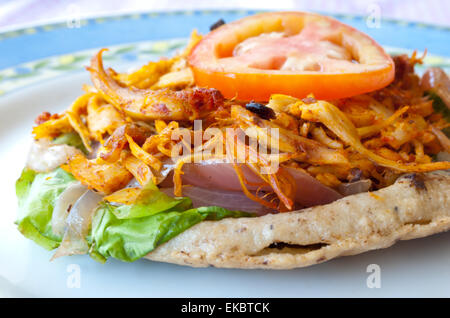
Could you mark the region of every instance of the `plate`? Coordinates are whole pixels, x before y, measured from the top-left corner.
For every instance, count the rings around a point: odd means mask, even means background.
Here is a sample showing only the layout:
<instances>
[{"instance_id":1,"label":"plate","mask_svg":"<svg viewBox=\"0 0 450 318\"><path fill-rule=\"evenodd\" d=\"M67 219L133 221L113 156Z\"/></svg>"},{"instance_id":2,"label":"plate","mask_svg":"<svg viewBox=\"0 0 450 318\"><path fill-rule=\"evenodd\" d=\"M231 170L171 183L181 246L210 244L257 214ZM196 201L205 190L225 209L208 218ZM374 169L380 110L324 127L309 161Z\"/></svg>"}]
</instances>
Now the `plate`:
<instances>
[{"instance_id":1,"label":"plate","mask_svg":"<svg viewBox=\"0 0 450 318\"><path fill-rule=\"evenodd\" d=\"M400 242L390 248L338 259L308 268L285 271L191 268L142 260L132 263L125 263L111 259L104 265L95 262L87 256L72 256L49 261L52 254L26 239L18 232L15 225L16 203L14 183L25 163L25 159L31 140L30 131L35 117L43 111L62 112L81 92L81 84L89 82L88 74L83 69L91 55L100 47L110 47L105 63L121 70L127 70L159 57L169 55L184 45L191 29L196 28L205 34L209 26L220 18L230 21L255 12L251 11L200 11L190 12L153 13L99 18L80 21L80 28L69 28L64 23L38 26L0 34L0 94L0 169L2 180L0 184L1 201L0 224L0 297L322 297L393 297L405 296L450 297L450 232L418 240ZM434 65L446 68L450 67L449 50L450 30L446 28L398 21L381 20L381 28L368 28L364 17L336 16L340 20L356 27L372 36L392 53L410 52L414 49L422 51L427 47L429 52L425 66ZM374 268L379 269L379 285L373 284Z\"/></svg>"}]
</instances>

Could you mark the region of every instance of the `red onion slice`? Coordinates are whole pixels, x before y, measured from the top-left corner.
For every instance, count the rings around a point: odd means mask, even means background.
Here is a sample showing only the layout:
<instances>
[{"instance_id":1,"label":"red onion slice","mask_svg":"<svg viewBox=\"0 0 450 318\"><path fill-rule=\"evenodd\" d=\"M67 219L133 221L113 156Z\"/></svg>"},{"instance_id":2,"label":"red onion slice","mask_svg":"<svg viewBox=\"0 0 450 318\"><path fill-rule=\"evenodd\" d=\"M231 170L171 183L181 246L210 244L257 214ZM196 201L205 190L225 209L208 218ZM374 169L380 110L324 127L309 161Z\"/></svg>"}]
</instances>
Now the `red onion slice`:
<instances>
[{"instance_id":1,"label":"red onion slice","mask_svg":"<svg viewBox=\"0 0 450 318\"><path fill-rule=\"evenodd\" d=\"M296 183L296 192L295 201L305 207L308 207L327 204L342 198L342 195L333 189L326 186L310 175L298 169L293 168L289 167L284 167L291 175L294 179Z\"/></svg>"},{"instance_id":2,"label":"red onion slice","mask_svg":"<svg viewBox=\"0 0 450 318\"><path fill-rule=\"evenodd\" d=\"M363 179L365 180L360 180L353 182L348 183L344 183L339 186L339 190L342 195L346 196L355 194L369 191L370 188L372 184L372 181L368 179Z\"/></svg>"},{"instance_id":3,"label":"red onion slice","mask_svg":"<svg viewBox=\"0 0 450 318\"><path fill-rule=\"evenodd\" d=\"M226 163L206 162L204 163L188 163L183 166L182 182L186 185L193 185L197 187L216 190L237 191L242 192L241 185L232 164ZM295 201L302 206L307 207L318 205L327 204L343 197L336 191L324 185L308 174L300 170L289 167L283 167L289 172L296 182L296 192ZM248 181L254 183L261 183L262 181L251 169L246 166L242 166L243 173ZM162 187L173 187L173 172L159 185ZM255 192L259 187L248 185L248 189ZM272 191L268 185L260 189L266 191Z\"/></svg>"},{"instance_id":4,"label":"red onion slice","mask_svg":"<svg viewBox=\"0 0 450 318\"><path fill-rule=\"evenodd\" d=\"M424 89L429 90L433 90L443 101L447 106L450 110L450 79L444 70L440 68L435 67L427 70L423 75L421 80L421 84Z\"/></svg>"}]
</instances>

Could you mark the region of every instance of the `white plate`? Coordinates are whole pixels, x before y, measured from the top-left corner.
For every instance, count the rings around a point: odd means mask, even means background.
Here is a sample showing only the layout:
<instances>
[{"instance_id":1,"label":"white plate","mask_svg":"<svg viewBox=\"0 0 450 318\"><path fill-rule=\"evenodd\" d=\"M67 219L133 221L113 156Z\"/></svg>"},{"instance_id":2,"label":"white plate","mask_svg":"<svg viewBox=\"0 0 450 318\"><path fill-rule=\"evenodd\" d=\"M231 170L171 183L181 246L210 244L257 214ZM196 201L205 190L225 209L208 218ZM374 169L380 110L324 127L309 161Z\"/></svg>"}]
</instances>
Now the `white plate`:
<instances>
[{"instance_id":1,"label":"white plate","mask_svg":"<svg viewBox=\"0 0 450 318\"><path fill-rule=\"evenodd\" d=\"M31 137L31 128L35 117L43 111L58 112L64 110L81 92L81 84L90 82L86 72L68 74L56 79L44 81L8 94L0 99L0 175L2 179L0 185L1 206L0 217L0 296L41 297L322 297L374 297L403 296L450 297L450 233L436 235L427 238L398 243L391 248L338 259L308 268L285 271L220 269L214 268L191 268L142 260L132 263L124 263L111 259L103 266L86 256L72 256L49 261L52 254L22 236L13 224L16 212L16 202L14 184L24 164ZM381 288L368 288L367 281L369 274L366 267L371 264L379 264L381 272ZM77 273L80 269L80 288L71 288Z\"/></svg>"}]
</instances>

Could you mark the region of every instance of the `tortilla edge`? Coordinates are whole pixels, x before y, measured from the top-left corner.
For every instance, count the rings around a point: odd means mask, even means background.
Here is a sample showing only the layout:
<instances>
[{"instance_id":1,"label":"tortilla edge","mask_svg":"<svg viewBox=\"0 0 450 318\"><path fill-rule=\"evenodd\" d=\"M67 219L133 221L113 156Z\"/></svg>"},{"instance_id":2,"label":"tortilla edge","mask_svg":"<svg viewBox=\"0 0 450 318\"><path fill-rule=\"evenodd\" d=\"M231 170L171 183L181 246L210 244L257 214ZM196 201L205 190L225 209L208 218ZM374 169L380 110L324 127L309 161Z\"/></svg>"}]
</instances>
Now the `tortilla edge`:
<instances>
[{"instance_id":1,"label":"tortilla edge","mask_svg":"<svg viewBox=\"0 0 450 318\"><path fill-rule=\"evenodd\" d=\"M226 219L219 221L205 221L187 230L168 242L160 246L145 257L150 260L197 267L243 268L248 269L290 269L315 265L342 256L359 254L367 251L389 247L399 240L408 240L427 236L450 230L450 173L441 171L419 175L423 185L409 175L399 178L395 184L371 193L365 193L349 196L329 204L292 212L253 218ZM266 253L267 248L277 242L281 236L284 243L301 245L309 239L312 244L327 244L307 252L301 248L272 248ZM275 229L271 232L281 232L292 231L298 228L303 233L271 233L266 239L263 233L270 226ZM351 229L344 237L336 227L341 227ZM367 226L354 226L363 220L368 222ZM291 224L302 219L302 225L295 226ZM345 219L348 214L353 217L349 219ZM289 226L281 226L287 221Z\"/></svg>"}]
</instances>

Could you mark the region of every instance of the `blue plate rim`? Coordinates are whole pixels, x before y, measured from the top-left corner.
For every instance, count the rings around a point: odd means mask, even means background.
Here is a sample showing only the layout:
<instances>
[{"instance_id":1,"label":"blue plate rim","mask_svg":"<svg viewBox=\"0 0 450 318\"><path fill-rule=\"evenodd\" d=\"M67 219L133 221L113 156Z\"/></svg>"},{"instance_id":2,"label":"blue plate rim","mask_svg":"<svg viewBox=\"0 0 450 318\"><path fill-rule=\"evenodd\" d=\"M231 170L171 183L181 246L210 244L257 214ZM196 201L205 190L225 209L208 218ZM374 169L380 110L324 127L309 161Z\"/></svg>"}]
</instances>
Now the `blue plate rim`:
<instances>
[{"instance_id":1,"label":"blue plate rim","mask_svg":"<svg viewBox=\"0 0 450 318\"><path fill-rule=\"evenodd\" d=\"M145 11L134 13L96 15L88 18L80 19L80 26L93 27L105 23L118 21L126 23L129 21L141 19L164 18L169 16L198 15L201 17L212 15L218 16L225 15L248 15L263 12L270 12L275 10L241 9L220 9L206 10L177 10ZM13 80L12 76L19 77L31 75L28 69L25 73L21 72L30 65L46 61L54 60L69 55L76 55L84 51L88 51L94 48L85 48L71 51L67 53L60 53L50 54L40 58L35 58L16 64L12 64L6 67L0 68L0 96L4 96L7 93L16 89L5 89L4 85ZM67 22L54 22L52 23L38 23L33 26L28 26L4 32L0 32L0 44L4 33L11 33L16 38L38 34L68 27ZM432 31L443 31L442 27L437 25L425 24L386 18L382 18L381 21L387 23L394 23L405 28L410 28L414 26L422 28L426 27ZM361 15L354 15L338 13L334 13L315 12L313 13L323 14L338 19L346 21L357 21L358 23L367 19L367 16ZM147 41L134 41L108 45L107 47L115 46L119 47L148 42L154 42L158 40ZM449 69L450 56L439 54L435 57L442 59L446 69ZM11 76L5 76L4 73L11 71L15 73ZM167 42L176 38L166 38L160 42ZM445 31L450 31L450 27L444 27ZM16 85L21 87L28 86L28 84L22 83L25 85ZM69 72L72 70L67 70L64 72ZM401 50L401 47L396 48Z\"/></svg>"},{"instance_id":2,"label":"blue plate rim","mask_svg":"<svg viewBox=\"0 0 450 318\"><path fill-rule=\"evenodd\" d=\"M97 15L90 17L80 19L81 26L84 26L91 23L96 24L117 20L127 20L139 18L143 16L150 18L160 16L189 15L226 14L254 14L266 12L283 11L296 11L294 10L241 9L218 9L202 10L172 10L150 11L146 11L131 13ZM24 35L31 35L35 33L29 29L33 29L37 32L49 32L63 27L67 27L67 20L60 20L62 21L48 23L44 22L39 22L24 26L20 26L0 32L0 41L7 38L15 38ZM414 27L418 27L435 30L450 32L450 26L391 18L380 17L381 23L385 22L402 26ZM320 14L335 18L355 19L364 20L367 16L359 14L351 14L316 11L308 11L308 12Z\"/></svg>"}]
</instances>

